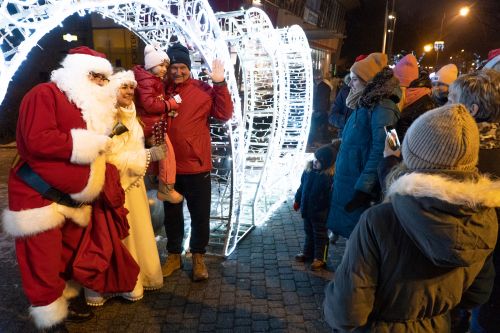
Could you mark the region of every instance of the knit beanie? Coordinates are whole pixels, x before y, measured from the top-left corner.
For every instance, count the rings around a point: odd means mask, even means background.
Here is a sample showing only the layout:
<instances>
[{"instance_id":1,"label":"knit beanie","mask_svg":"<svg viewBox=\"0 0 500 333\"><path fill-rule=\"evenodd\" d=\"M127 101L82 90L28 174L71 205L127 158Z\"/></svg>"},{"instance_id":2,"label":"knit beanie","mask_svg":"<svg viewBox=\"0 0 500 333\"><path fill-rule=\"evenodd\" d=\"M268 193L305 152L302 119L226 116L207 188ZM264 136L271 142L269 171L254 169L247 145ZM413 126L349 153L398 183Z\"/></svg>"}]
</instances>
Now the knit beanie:
<instances>
[{"instance_id":1,"label":"knit beanie","mask_svg":"<svg viewBox=\"0 0 500 333\"><path fill-rule=\"evenodd\" d=\"M432 77L432 82L440 82L449 85L455 81L457 79L458 75L458 69L456 65L454 64L448 64L444 66L436 73L436 75Z\"/></svg>"},{"instance_id":2,"label":"knit beanie","mask_svg":"<svg viewBox=\"0 0 500 333\"><path fill-rule=\"evenodd\" d=\"M321 163L321 169L323 170L327 169L331 167L335 161L337 151L334 151L334 147L330 144L327 144L317 149L314 153L315 158Z\"/></svg>"},{"instance_id":3,"label":"knit beanie","mask_svg":"<svg viewBox=\"0 0 500 333\"><path fill-rule=\"evenodd\" d=\"M351 66L350 71L355 73L361 79L366 82L370 81L371 79L387 65L388 59L386 54L380 53L371 53L365 58L355 63Z\"/></svg>"},{"instance_id":4,"label":"knit beanie","mask_svg":"<svg viewBox=\"0 0 500 333\"><path fill-rule=\"evenodd\" d=\"M493 69L496 65L496 64L500 62L500 49L496 49L489 51L488 55L487 62L484 66L484 68L491 69Z\"/></svg>"},{"instance_id":5,"label":"knit beanie","mask_svg":"<svg viewBox=\"0 0 500 333\"><path fill-rule=\"evenodd\" d=\"M476 170L476 166L478 162L479 146L479 132L475 121L464 106L460 104L451 104L426 112L416 119L409 128L404 138L401 151L405 165L411 170L416 171L432 170L472 172Z\"/></svg>"},{"instance_id":6,"label":"knit beanie","mask_svg":"<svg viewBox=\"0 0 500 333\"><path fill-rule=\"evenodd\" d=\"M418 63L416 57L412 54L408 54L399 61L395 66L394 71L394 75L398 78L400 82L400 86L405 87L409 87L410 83L415 80L419 77L418 67Z\"/></svg>"},{"instance_id":7,"label":"knit beanie","mask_svg":"<svg viewBox=\"0 0 500 333\"><path fill-rule=\"evenodd\" d=\"M169 62L169 56L162 50L160 50L151 45L146 45L145 49L144 50L144 63L145 63L144 67L147 71L148 70L164 62Z\"/></svg>"},{"instance_id":8,"label":"knit beanie","mask_svg":"<svg viewBox=\"0 0 500 333\"><path fill-rule=\"evenodd\" d=\"M184 46L181 44L177 42L168 48L167 53L170 58L171 64L182 63L186 65L190 70L191 68L191 62L189 54L189 50Z\"/></svg>"}]
</instances>

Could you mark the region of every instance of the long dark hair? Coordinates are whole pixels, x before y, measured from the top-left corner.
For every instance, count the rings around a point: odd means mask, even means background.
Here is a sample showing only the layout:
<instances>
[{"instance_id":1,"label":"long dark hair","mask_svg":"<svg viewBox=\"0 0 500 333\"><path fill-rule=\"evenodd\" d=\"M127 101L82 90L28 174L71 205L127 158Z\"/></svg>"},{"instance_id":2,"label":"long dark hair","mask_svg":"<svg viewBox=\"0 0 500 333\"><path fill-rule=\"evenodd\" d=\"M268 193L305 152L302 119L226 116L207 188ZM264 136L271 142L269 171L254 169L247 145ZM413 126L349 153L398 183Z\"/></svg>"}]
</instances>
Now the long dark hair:
<instances>
[{"instance_id":1,"label":"long dark hair","mask_svg":"<svg viewBox=\"0 0 500 333\"><path fill-rule=\"evenodd\" d=\"M396 103L400 102L399 101L399 97L393 94L394 90L399 86L399 80L395 77L392 69L388 67L384 67L381 71L377 73L373 79L367 84L360 99L359 104L361 107L370 108L378 104L381 100L385 98L389 98Z\"/></svg>"}]
</instances>

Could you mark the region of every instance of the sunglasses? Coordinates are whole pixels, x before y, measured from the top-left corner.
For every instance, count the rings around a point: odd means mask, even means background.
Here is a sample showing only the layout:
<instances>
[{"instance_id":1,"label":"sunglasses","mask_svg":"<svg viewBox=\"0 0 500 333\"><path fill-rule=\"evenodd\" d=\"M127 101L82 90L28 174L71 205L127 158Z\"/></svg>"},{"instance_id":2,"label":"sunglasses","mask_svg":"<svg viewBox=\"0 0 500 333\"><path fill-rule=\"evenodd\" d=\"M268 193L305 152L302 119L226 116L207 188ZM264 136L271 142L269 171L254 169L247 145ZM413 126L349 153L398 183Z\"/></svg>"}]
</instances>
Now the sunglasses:
<instances>
[{"instance_id":1,"label":"sunglasses","mask_svg":"<svg viewBox=\"0 0 500 333\"><path fill-rule=\"evenodd\" d=\"M90 70L89 75L94 79L100 79L98 80L109 82L109 80L104 74L98 73L91 71Z\"/></svg>"}]
</instances>

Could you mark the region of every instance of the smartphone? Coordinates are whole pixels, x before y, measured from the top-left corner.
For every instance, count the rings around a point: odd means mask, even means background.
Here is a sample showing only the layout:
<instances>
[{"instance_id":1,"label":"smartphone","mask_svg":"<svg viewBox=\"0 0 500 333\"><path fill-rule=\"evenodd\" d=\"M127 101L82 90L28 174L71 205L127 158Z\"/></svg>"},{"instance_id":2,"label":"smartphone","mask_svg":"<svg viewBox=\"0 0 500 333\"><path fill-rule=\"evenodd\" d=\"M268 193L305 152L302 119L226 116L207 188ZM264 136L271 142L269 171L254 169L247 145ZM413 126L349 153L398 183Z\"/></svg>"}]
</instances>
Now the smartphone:
<instances>
[{"instance_id":1,"label":"smartphone","mask_svg":"<svg viewBox=\"0 0 500 333\"><path fill-rule=\"evenodd\" d=\"M392 126L384 126L385 132L386 132L387 140L389 146L393 151L400 149L401 145L396 131L394 127Z\"/></svg>"}]
</instances>

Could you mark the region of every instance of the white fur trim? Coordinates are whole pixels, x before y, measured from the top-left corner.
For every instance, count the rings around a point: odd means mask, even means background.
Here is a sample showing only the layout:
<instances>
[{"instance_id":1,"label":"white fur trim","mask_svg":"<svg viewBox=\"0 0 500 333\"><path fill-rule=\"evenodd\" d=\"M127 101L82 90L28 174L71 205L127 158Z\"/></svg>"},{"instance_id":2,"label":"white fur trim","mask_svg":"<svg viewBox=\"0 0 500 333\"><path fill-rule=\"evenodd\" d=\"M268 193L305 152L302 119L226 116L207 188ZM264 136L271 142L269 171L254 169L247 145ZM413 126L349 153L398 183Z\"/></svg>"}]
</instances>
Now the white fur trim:
<instances>
[{"instance_id":1,"label":"white fur trim","mask_svg":"<svg viewBox=\"0 0 500 333\"><path fill-rule=\"evenodd\" d=\"M70 281L66 281L66 285L64 290L63 291L63 297L69 300L78 296L82 288L80 284L73 280L68 280Z\"/></svg>"},{"instance_id":2,"label":"white fur trim","mask_svg":"<svg viewBox=\"0 0 500 333\"><path fill-rule=\"evenodd\" d=\"M29 310L31 317L32 317L37 328L40 329L48 328L57 324L63 321L67 317L68 311L68 303L66 299L62 296L56 300L48 305L44 306L31 306Z\"/></svg>"},{"instance_id":3,"label":"white fur trim","mask_svg":"<svg viewBox=\"0 0 500 333\"><path fill-rule=\"evenodd\" d=\"M111 139L105 135L97 134L88 130L84 129L72 129L71 133L73 144L72 154L70 160L72 163L79 164L89 164L93 162L99 155L101 153L105 151L107 146Z\"/></svg>"},{"instance_id":4,"label":"white fur trim","mask_svg":"<svg viewBox=\"0 0 500 333\"><path fill-rule=\"evenodd\" d=\"M110 84L113 90L117 92L121 85L127 83L132 83L136 88L137 84L133 71L129 70L127 71L121 71L114 74L110 77Z\"/></svg>"},{"instance_id":5,"label":"white fur trim","mask_svg":"<svg viewBox=\"0 0 500 333\"><path fill-rule=\"evenodd\" d=\"M71 219L77 224L83 227L89 224L91 216L91 206L84 206L80 208L73 208L53 203L47 206L19 211L14 211L7 209L2 212L3 228L6 233L14 237L24 237L33 235L59 227L63 224L66 218Z\"/></svg>"},{"instance_id":6,"label":"white fur trim","mask_svg":"<svg viewBox=\"0 0 500 333\"><path fill-rule=\"evenodd\" d=\"M100 193L104 184L105 177L106 163L106 155L99 155L90 166L90 175L86 187L80 192L69 195L75 200L81 202L92 202Z\"/></svg>"},{"instance_id":7,"label":"white fur trim","mask_svg":"<svg viewBox=\"0 0 500 333\"><path fill-rule=\"evenodd\" d=\"M402 176L391 185L388 192L388 198L394 194L409 195L416 197L432 197L454 204L463 205L467 207L474 208L482 206L491 208L500 207L500 181L494 181L482 175L477 182L472 180L460 181L442 175L432 174L411 173Z\"/></svg>"},{"instance_id":8,"label":"white fur trim","mask_svg":"<svg viewBox=\"0 0 500 333\"><path fill-rule=\"evenodd\" d=\"M12 211L8 209L4 210L2 216L3 224L3 228L6 233L14 237L20 237L34 235L58 227L63 224L65 220L65 216L58 212L57 208L57 204L54 203L44 207L30 209L19 211Z\"/></svg>"},{"instance_id":9,"label":"white fur trim","mask_svg":"<svg viewBox=\"0 0 500 333\"><path fill-rule=\"evenodd\" d=\"M61 63L62 67L69 69L76 68L83 70L87 73L91 71L98 73L104 74L109 77L112 74L113 70L111 63L107 59L99 57L89 55L85 54L68 54Z\"/></svg>"}]
</instances>

